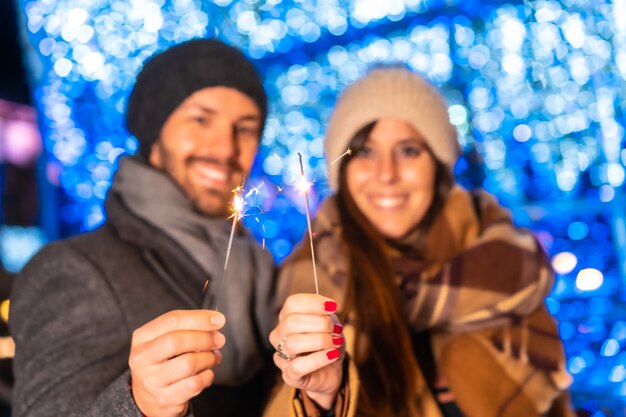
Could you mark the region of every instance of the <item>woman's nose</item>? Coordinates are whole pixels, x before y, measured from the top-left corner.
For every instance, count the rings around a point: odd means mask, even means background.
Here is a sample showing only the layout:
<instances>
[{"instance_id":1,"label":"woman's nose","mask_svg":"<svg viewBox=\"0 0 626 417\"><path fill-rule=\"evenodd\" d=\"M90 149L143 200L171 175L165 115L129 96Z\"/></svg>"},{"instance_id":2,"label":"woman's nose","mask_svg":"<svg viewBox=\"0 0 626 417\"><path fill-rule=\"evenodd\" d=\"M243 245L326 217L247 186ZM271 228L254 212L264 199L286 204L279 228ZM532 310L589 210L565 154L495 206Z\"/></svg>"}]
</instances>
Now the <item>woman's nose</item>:
<instances>
[{"instance_id":1,"label":"woman's nose","mask_svg":"<svg viewBox=\"0 0 626 417\"><path fill-rule=\"evenodd\" d=\"M378 169L379 179L384 182L393 182L397 177L397 165L392 155L384 155L379 159L378 164Z\"/></svg>"}]
</instances>

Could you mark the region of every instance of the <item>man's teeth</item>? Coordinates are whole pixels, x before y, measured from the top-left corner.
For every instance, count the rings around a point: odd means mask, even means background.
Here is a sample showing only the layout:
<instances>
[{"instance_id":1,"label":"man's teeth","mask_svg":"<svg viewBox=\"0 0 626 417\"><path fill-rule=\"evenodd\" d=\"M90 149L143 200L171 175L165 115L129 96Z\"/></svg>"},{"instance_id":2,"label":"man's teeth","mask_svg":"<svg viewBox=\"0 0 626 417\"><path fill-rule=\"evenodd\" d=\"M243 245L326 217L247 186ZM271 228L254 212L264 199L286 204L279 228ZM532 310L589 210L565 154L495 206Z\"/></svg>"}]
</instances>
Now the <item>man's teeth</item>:
<instances>
[{"instance_id":1,"label":"man's teeth","mask_svg":"<svg viewBox=\"0 0 626 417\"><path fill-rule=\"evenodd\" d=\"M220 181L226 181L228 177L226 173L220 170L216 170L211 168L201 168L200 170L203 176L204 176L210 179Z\"/></svg>"}]
</instances>

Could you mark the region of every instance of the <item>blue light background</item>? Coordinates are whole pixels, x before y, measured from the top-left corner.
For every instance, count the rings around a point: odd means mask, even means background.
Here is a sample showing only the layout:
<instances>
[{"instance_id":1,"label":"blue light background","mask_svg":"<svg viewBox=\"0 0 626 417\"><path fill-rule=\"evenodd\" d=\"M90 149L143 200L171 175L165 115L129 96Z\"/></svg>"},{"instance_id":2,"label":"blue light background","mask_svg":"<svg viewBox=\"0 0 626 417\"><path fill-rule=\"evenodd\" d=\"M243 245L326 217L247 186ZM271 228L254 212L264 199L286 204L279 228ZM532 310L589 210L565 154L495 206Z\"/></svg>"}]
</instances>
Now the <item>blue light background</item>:
<instances>
[{"instance_id":1,"label":"blue light background","mask_svg":"<svg viewBox=\"0 0 626 417\"><path fill-rule=\"evenodd\" d=\"M568 355L568 368L576 380L572 389L576 406L591 411L594 417L621 415L626 404L626 277L626 228L623 184L625 177L624 121L626 66L626 0L495 1L343 0L217 0L211 3L194 0L42 0L22 2L32 53L32 75L39 85L34 93L46 149L41 186L49 199L41 224L50 239L94 228L104 221L103 201L120 156L136 152L136 142L123 128L122 113L135 76L145 58L175 42L194 37L217 36L239 46L258 61L272 104L261 151L248 185L260 187L250 198L246 223L280 262L305 234L303 197L292 187L294 177L299 177L298 151L304 156L308 176L315 181L311 197L313 209L329 193L322 150L324 128L338 91L362 75L372 61L402 61L441 87L448 101L451 121L457 126L464 155L456 166L459 181L468 186L483 186L514 212L517 222L534 230L546 247L559 274L548 307L558 319Z\"/></svg>"}]
</instances>

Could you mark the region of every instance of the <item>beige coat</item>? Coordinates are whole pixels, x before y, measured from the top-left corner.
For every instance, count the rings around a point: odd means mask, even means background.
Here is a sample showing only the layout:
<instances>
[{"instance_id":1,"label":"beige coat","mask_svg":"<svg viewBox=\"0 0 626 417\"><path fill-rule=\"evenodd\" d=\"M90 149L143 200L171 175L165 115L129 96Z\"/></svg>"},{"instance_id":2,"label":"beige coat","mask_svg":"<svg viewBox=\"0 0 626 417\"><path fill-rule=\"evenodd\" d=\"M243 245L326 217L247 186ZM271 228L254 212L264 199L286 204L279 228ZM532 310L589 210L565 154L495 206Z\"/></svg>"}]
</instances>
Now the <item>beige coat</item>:
<instances>
[{"instance_id":1,"label":"beige coat","mask_svg":"<svg viewBox=\"0 0 626 417\"><path fill-rule=\"evenodd\" d=\"M471 275L455 276L454 282L468 282L468 286L437 289L437 275L425 275L426 284L419 289L422 294L434 293L437 300L445 296L436 293L455 293L457 298L448 297L442 304L441 322L450 322L454 325L427 327L422 324L424 319L433 320L433 315L424 307L418 316L409 318L416 328L430 328L433 353L439 370L445 378L459 408L469 417L569 417L574 415L569 403L567 389L572 380L564 368L564 355L554 322L542 301L549 289L551 276L545 279L546 261L529 234L515 229L504 211L488 195L481 195L481 216L475 213L469 193L457 187L451 194L438 220L432 228L436 232L426 247L435 254L450 253L441 260L440 266L464 253L471 247L472 267L459 273ZM322 207L314 223L316 257L320 293L337 301L341 312L346 290L345 268L346 248L337 236L341 225L336 222L331 201ZM302 244L282 266L278 287L278 300L283 300L291 294L314 291L309 244ZM419 410L415 417L440 417L441 413L421 373L417 372ZM275 398L289 405L289 409L282 413L271 407L268 416L282 417L306 415L295 391L282 387ZM349 363L349 404L345 405L338 416L355 417L359 378L356 365ZM500 263L500 268L521 268L527 276L519 277L493 270L493 258L507 255L492 244L504 241L503 247L514 248L510 259ZM490 319L489 313L502 307L501 317L514 313L524 320L514 325L496 317L488 327L472 326ZM348 359L355 350L355 329L348 323L343 323ZM500 276L521 280L518 287L508 290L509 283L493 280ZM497 307L468 310L468 304L489 306L497 295ZM485 256L484 262L474 260ZM470 264L466 258L464 267Z\"/></svg>"}]
</instances>

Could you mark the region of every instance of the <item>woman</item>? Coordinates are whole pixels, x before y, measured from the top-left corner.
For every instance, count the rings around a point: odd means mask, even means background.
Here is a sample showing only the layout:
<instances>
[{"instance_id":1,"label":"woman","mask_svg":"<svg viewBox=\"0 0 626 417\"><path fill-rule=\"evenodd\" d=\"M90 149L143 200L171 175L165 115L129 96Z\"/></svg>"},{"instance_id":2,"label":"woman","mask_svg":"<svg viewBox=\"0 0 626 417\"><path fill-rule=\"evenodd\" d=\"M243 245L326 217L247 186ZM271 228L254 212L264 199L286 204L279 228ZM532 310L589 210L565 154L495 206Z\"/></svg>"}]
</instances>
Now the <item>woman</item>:
<instances>
[{"instance_id":1,"label":"woman","mask_svg":"<svg viewBox=\"0 0 626 417\"><path fill-rule=\"evenodd\" d=\"M423 79L401 66L375 69L343 92L329 123L325 143L326 159L331 162L349 148L353 150L352 157L329 167L329 179L337 194L324 202L314 222L315 244L321 296L311 294L311 253L304 244L283 265L278 292L286 300L270 339L277 352L273 357L291 391L283 386L283 395L292 395L300 415L415 416L570 416L567 391L571 379L564 369L564 354L557 330L542 301L551 288L553 278L545 254L531 233L514 227L509 214L484 192L469 193L454 183L452 168L459 154L455 129L450 123L443 97Z\"/></svg>"}]
</instances>

